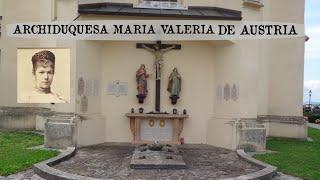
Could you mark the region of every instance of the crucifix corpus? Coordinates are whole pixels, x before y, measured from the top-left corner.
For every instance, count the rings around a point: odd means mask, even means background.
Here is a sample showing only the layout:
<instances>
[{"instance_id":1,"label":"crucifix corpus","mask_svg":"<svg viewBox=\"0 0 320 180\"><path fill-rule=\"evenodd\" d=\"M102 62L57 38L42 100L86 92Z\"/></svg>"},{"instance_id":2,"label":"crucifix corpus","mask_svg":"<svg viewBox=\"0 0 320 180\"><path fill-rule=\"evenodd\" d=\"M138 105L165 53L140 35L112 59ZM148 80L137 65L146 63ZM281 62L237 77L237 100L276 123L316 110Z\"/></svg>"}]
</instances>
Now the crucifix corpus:
<instances>
[{"instance_id":1,"label":"crucifix corpus","mask_svg":"<svg viewBox=\"0 0 320 180\"><path fill-rule=\"evenodd\" d=\"M156 112L160 112L160 92L161 86L160 88L161 80L161 66L163 62L163 55L167 52L171 50L179 50L181 49L181 45L175 44L162 44L161 41L157 41L156 44L150 44L138 43L136 44L136 48L144 49L154 54L155 60L154 58L154 63L156 75L156 93L155 110Z\"/></svg>"}]
</instances>

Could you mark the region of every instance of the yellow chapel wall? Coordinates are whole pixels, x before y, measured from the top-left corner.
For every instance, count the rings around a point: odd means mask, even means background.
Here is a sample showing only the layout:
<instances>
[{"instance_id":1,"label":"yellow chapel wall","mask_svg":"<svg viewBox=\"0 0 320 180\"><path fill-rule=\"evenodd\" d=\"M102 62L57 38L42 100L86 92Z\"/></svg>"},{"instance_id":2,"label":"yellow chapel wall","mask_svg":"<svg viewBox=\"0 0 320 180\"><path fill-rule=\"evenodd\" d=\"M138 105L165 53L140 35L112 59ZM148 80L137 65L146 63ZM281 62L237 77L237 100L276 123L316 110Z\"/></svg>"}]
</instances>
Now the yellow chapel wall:
<instances>
[{"instance_id":1,"label":"yellow chapel wall","mask_svg":"<svg viewBox=\"0 0 320 180\"><path fill-rule=\"evenodd\" d=\"M259 89L266 89L263 87L267 87L265 79L260 81L261 75L259 75L261 69L262 47L263 43L259 40L241 40L224 43L226 44L221 46L221 42L212 42L215 53L214 60L215 95L214 102L214 114L208 122L207 135L207 140L208 144L236 150L238 141L237 132L237 125L240 120L253 120L257 119L259 98ZM262 18L262 9L245 6L241 4L243 20L246 21L260 21ZM222 97L217 97L217 91L218 87L222 88L222 92L228 83L231 89L233 85L236 85L238 89L238 100L232 100L231 98L227 100Z\"/></svg>"},{"instance_id":2,"label":"yellow chapel wall","mask_svg":"<svg viewBox=\"0 0 320 180\"><path fill-rule=\"evenodd\" d=\"M3 7L2 34L0 41L1 48L2 50L0 70L0 81L5 82L6 86L1 86L0 89L2 96L0 96L0 106L22 106L35 107L39 106L52 108L54 110L59 111L70 112L74 111L74 101L73 92L74 86L71 82L71 101L69 104L58 104L54 105L48 104L17 104L17 48L71 48L71 70L70 75L74 74L75 70L74 66L76 57L75 49L74 47L75 43L71 41L63 41L59 42L55 41L31 39L19 39L11 38L6 35L6 29L4 28L6 24L26 22L37 22L41 21L48 22L52 21L52 2L55 0L31 0L27 2L18 0L11 0L9 1L1 1ZM70 1L59 1L60 5L59 10L59 19L64 20L71 20L75 18L77 14L77 0ZM74 79L72 76L70 81L74 83Z\"/></svg>"},{"instance_id":3,"label":"yellow chapel wall","mask_svg":"<svg viewBox=\"0 0 320 180\"><path fill-rule=\"evenodd\" d=\"M249 41L237 42L229 47L223 47L217 45L213 59L220 59L221 63L219 66L213 65L215 69L213 76L220 81L230 81L239 82L240 90L240 96L238 102L219 103L213 100L215 102L213 106L214 113L208 121L206 142L225 147L234 148L236 141L234 134L234 126L230 126L236 119L247 118L253 118L258 115L269 114L274 103L268 96L274 96L270 98L280 101L284 101L274 95L280 92L274 90L274 80L270 80L272 75L275 71L269 60L278 53L274 53L272 49L273 45L267 40L261 41ZM113 128L114 125L123 129L123 125L129 127L127 122L117 120L122 114L112 110L114 107L104 108L110 106L102 100L102 113L107 117L106 129L106 137L107 141L117 140L126 142L131 135L129 131L119 132L117 128ZM243 7L243 12L244 20L257 20L268 19L271 13L273 17L278 17L278 13L284 16L286 10L279 11L268 8L270 1L264 1L266 7L260 8L255 8ZM294 114L295 108L289 107L286 109L280 109L276 107L277 111L281 111L288 115ZM228 72L227 63L231 65L237 65L241 68L232 70L229 74L225 72L219 73L219 70ZM299 106L299 92L293 92L292 96L294 100L294 106ZM114 17L89 16L92 19L111 19ZM229 5L224 4L226 8L229 7L239 8L239 2ZM109 98L113 101L122 101L123 97L117 98ZM293 7L300 8L301 3L295 2ZM129 111L131 107L127 106L128 107L120 106L125 110ZM225 131L218 133L220 128L217 127L224 127ZM149 109L154 107L151 99L151 104L148 104ZM301 68L297 74L301 79ZM186 130L186 139L188 143L188 130ZM283 17L284 21L293 17ZM204 139L195 136L191 139ZM133 95L131 101L137 101ZM293 101L289 101L284 100L289 104ZM280 41L288 42L285 39ZM193 1L188 1L191 5ZM225 60L233 59L229 62ZM150 92L149 97L153 95ZM213 86L217 86L216 82ZM278 7L278 4L273 5ZM303 54L300 49L300 54ZM282 68L287 70L287 67ZM215 87L212 88L215 92ZM139 108L139 105L134 107ZM276 44L280 42L277 40ZM107 45L104 46L108 49ZM213 62L217 64L218 62Z\"/></svg>"},{"instance_id":4,"label":"yellow chapel wall","mask_svg":"<svg viewBox=\"0 0 320 180\"><path fill-rule=\"evenodd\" d=\"M225 46L217 46L213 48L216 53L214 59L214 76L215 80L214 83L215 87L214 108L214 114L208 122L207 131L207 142L212 145L233 149L237 149L237 125L240 120L255 120L257 116L258 90L258 73L259 63L258 59L260 54L259 41L245 40L243 41L236 41ZM229 97L229 99L225 99L226 97L223 93L222 97L218 97L217 93L219 86L224 92L224 89L228 84L231 90L234 84L237 88L237 92L238 96L236 100Z\"/></svg>"},{"instance_id":5,"label":"yellow chapel wall","mask_svg":"<svg viewBox=\"0 0 320 180\"><path fill-rule=\"evenodd\" d=\"M83 117L78 124L78 145L83 146L102 143L106 141L105 137L106 129L106 122L105 118L101 115L101 111L104 111L101 107L101 95L104 91L103 92L104 87L101 78L102 73L101 68L102 61L107 58L102 55L103 45L102 41L77 41L76 47L77 51L76 73L76 77L74 82L76 87L74 91L75 93L75 112ZM83 79L86 84L89 81L93 82L94 81L98 81L98 86L96 86L98 93L96 94L91 93L86 95L88 101L88 105L86 110L82 107L84 102L83 101L84 95L78 95L78 83L79 77Z\"/></svg>"},{"instance_id":6,"label":"yellow chapel wall","mask_svg":"<svg viewBox=\"0 0 320 180\"><path fill-rule=\"evenodd\" d=\"M175 42L182 45L182 49L178 51L171 51L165 54L162 76L161 89L161 110L171 113L173 108L177 108L180 114L184 108L186 109L190 117L186 120L182 134L185 139L186 143L206 143L206 132L207 122L213 114L213 67L215 52L212 50L211 45L205 42ZM136 49L135 42L105 42L104 46L102 64L102 75L103 89L101 103L101 112L106 118L106 138L108 142L131 142L132 136L129 125L129 119L124 115L134 108L137 113L139 107L143 107L145 112L154 111L155 89L155 78L153 73L148 80L148 85L149 93L144 104L140 105L136 97L137 91L136 86L135 73L141 64L145 64L150 75L154 71L153 66L153 54L141 49ZM182 77L182 90L180 98L175 106L171 105L169 98L169 94L166 90L169 75L174 67L177 67ZM106 88L106 84L113 80L117 80L128 83L128 94L125 96L116 97L112 95L107 95Z\"/></svg>"},{"instance_id":7,"label":"yellow chapel wall","mask_svg":"<svg viewBox=\"0 0 320 180\"><path fill-rule=\"evenodd\" d=\"M304 37L299 38L278 40L272 40L268 41L269 67L269 114L274 115L302 116L303 83L304 61ZM304 22L304 0L284 0L280 1L266 1L264 20L266 21L289 22L303 24Z\"/></svg>"},{"instance_id":8,"label":"yellow chapel wall","mask_svg":"<svg viewBox=\"0 0 320 180\"><path fill-rule=\"evenodd\" d=\"M48 48L66 48L70 49L70 71L65 73L66 76L70 76L70 103L60 104L38 104L42 107L47 107L55 111L60 112L75 112L76 94L75 96L76 90L76 64L78 56L77 51L77 41L71 40L66 41L64 40L40 40L39 47ZM40 2L42 8L39 14L41 18L40 21L49 22L57 20L62 21L70 21L70 22L78 16L78 1L76 0L63 1L59 0L45 0Z\"/></svg>"},{"instance_id":9,"label":"yellow chapel wall","mask_svg":"<svg viewBox=\"0 0 320 180\"><path fill-rule=\"evenodd\" d=\"M71 50L71 103L63 105L56 105L56 109L59 111L70 111L82 116L80 120L77 124L77 141L78 146L83 146L102 143L106 141L105 136L105 128L106 120L101 114L101 93L102 89L100 64L103 58L101 54L101 46L100 41L65 41L61 40L56 42L56 47L69 47ZM97 80L100 84L97 96L92 94L87 95L88 101L87 111L81 111L81 97L78 93L78 79L82 77L85 80ZM57 0L57 20L71 21L77 18L78 14L78 0L61 1L63 0Z\"/></svg>"},{"instance_id":10,"label":"yellow chapel wall","mask_svg":"<svg viewBox=\"0 0 320 180\"><path fill-rule=\"evenodd\" d=\"M304 62L304 51L305 41L304 36L300 38L278 40L270 40L265 44L268 48L268 102L268 115L287 116L295 116L302 117L303 92ZM289 22L304 24L304 0L284 0L282 1L267 1L265 5L264 18L265 21ZM296 138L301 138L305 139L307 136L307 127L303 124L293 124L274 122L272 122L267 125L268 129L268 135L273 136Z\"/></svg>"},{"instance_id":11,"label":"yellow chapel wall","mask_svg":"<svg viewBox=\"0 0 320 180\"><path fill-rule=\"evenodd\" d=\"M219 46L216 47L215 63L214 68L215 86L228 83L231 87L232 81L239 83L239 98L238 102L221 100L214 100L214 115L208 123L207 138L209 144L225 147L231 149L235 149L237 144L236 129L237 120L242 119L256 119L257 115L302 116L302 111L304 42L304 38L297 39L269 40L252 40L234 41L234 43L223 47ZM257 21L292 22L303 24L303 15L304 1L287 1L283 2L275 1L264 1L265 7L258 8L244 5L242 10L243 20ZM305 125L274 123L266 123L267 135L272 136L298 138L305 138L307 130Z\"/></svg>"},{"instance_id":12,"label":"yellow chapel wall","mask_svg":"<svg viewBox=\"0 0 320 180\"><path fill-rule=\"evenodd\" d=\"M212 82L201 96L198 102L192 101L196 97L193 92L199 90L194 86L183 86L182 94L186 88L188 96L185 100L181 98L181 104L176 105L180 108L189 107L192 118L187 120L183 134L187 143L207 143L227 148L234 149L236 141L232 124L237 118L247 118L263 114L298 116L302 114L300 106L302 102L303 64L303 44L302 40L285 40L236 43L224 45L201 42L187 42L181 43L190 51L172 52L165 57L171 58L180 63L185 56L189 63L185 70L186 78L195 81L190 73L196 65L191 59L195 59L195 55L189 54L195 49L203 55L205 68L212 70L203 71L201 76L212 77L206 80ZM126 79L134 76L135 71L138 67L139 62L150 63L152 56L145 52L137 53L132 42L104 42L102 48L105 50L101 56L102 71L100 89L102 99L94 98L89 99L90 106L88 114L96 114L100 111L106 118L104 129L96 130L103 124L103 120L96 123L89 128L82 126L89 132L86 137L82 136L83 144L87 144L97 136L89 133L95 130L105 132L105 137L99 133L99 142L103 139L107 141L130 141L131 136L128 121L122 113L130 111L131 107L128 103L133 103L136 110L139 106L135 97L136 92L134 79ZM11 91L16 89L16 47L36 47L43 46L52 47L57 46L70 47L72 51L72 72L76 72L76 58L81 67L86 67L85 63L89 63L85 57L100 58L90 50L102 45L92 44L86 42L82 45L74 41L62 41L58 42L30 40L14 40L2 35L0 45L3 48L0 67L0 82L6 82L7 86L0 86L1 93L7 96L0 96L0 105L16 106L16 94ZM270 1L264 1L266 6L259 10L255 9L243 9L245 19L254 19L262 10L264 20L287 21L303 23L303 14L300 13L303 2L299 0L289 1L282 2L276 1L277 4L269 5ZM34 9L40 8L44 2L37 0L28 1L28 6L16 1L4 1L5 6L3 23L24 22L41 20L39 14ZM215 98L216 85L220 82L232 82L240 82L240 99L236 102L217 102ZM127 96L117 98L106 95L106 82L117 77L128 81L131 88ZM70 1L59 1L58 5L59 19L70 20L76 17L76 0ZM57 110L78 111L79 103L76 91L78 72L77 77L73 76L71 81L72 104L65 106L55 105ZM275 132L292 137L297 135L296 131L285 132L283 126L272 125L271 135ZM112 67L121 67L121 64L136 68L131 69L133 75L124 77L123 72L118 72ZM150 90L144 109L151 111L154 107L154 91ZM165 90L166 85L162 85L163 97L162 102L166 107L170 106ZM138 55L139 61L126 64L124 59L129 59ZM121 61L109 62L106 57L110 57ZM241 63L249 62L254 64L241 67ZM239 1L228 6L238 8ZM92 71L97 65L88 67L88 72ZM108 17L92 16L92 18L103 19ZM205 94L212 94L209 101ZM240 69L232 69L236 65L240 65ZM150 80L149 88L155 87ZM298 134L304 134L300 127ZM164 68L172 66L174 64L167 64ZM196 84L204 85L203 80ZM201 98L203 102L209 102L208 105L201 103ZM49 14L45 16L41 18L50 18ZM190 5L196 1L189 0ZM123 44L125 51L120 50ZM78 49L86 49L79 53ZM250 81L258 81L250 85ZM257 57L258 65L254 62ZM256 79L250 75L257 75ZM280 9L286 6L291 8ZM166 111L171 112L172 107ZM258 45L262 50L257 50ZM223 1L213 1L217 3ZM47 11L45 7L43 13ZM299 79L298 83L294 79ZM259 69L257 73L255 68Z\"/></svg>"},{"instance_id":13,"label":"yellow chapel wall","mask_svg":"<svg viewBox=\"0 0 320 180\"><path fill-rule=\"evenodd\" d=\"M224 92L220 98L217 93L219 87L224 91L225 86L229 85L231 88L235 84L241 88L240 81L240 77L241 75L239 67L240 60L241 48L238 43L230 42L225 45L216 45L211 48L215 51L214 62L214 66L213 70L214 74L214 98L213 96L214 103L213 116L208 120L207 133L207 143L213 145L217 146L231 149L235 149L236 139L236 135L235 122L240 116L240 107L239 98L237 101L229 100L224 99ZM241 99L241 93L239 97Z\"/></svg>"},{"instance_id":14,"label":"yellow chapel wall","mask_svg":"<svg viewBox=\"0 0 320 180\"><path fill-rule=\"evenodd\" d=\"M1 53L0 76L0 81L2 85L0 87L0 106L30 106L30 104L17 104L17 48L35 47L39 47L39 41L37 40L25 39L25 40L9 38L6 34L6 25L11 23L15 23L33 21L40 21L39 13L40 5L40 0L30 0L27 7L22 1L16 0L9 1L1 1L2 9L2 30L0 39ZM31 106L36 106L35 104Z\"/></svg>"},{"instance_id":15,"label":"yellow chapel wall","mask_svg":"<svg viewBox=\"0 0 320 180\"><path fill-rule=\"evenodd\" d=\"M3 14L3 1L0 1L0 16L4 15Z\"/></svg>"}]
</instances>

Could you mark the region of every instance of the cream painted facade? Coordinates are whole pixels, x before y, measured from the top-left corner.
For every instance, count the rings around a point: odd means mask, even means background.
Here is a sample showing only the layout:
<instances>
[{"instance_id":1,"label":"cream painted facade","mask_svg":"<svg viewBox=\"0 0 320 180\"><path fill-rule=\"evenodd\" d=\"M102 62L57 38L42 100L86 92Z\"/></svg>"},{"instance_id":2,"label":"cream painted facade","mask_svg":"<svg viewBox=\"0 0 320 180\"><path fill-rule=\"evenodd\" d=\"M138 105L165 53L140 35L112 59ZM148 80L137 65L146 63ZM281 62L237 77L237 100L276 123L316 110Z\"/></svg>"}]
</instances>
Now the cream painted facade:
<instances>
[{"instance_id":1,"label":"cream painted facade","mask_svg":"<svg viewBox=\"0 0 320 180\"><path fill-rule=\"evenodd\" d=\"M304 57L304 37L295 39L268 40L216 41L192 41L174 42L182 45L182 49L178 51L171 51L166 54L163 69L161 96L161 109L170 113L174 107L181 111L187 109L189 116L185 123L182 135L187 143L204 143L236 150L238 141L237 128L240 122L247 119L263 123L267 129L267 135L281 137L301 138L305 139L307 135L306 125L302 121L302 113ZM143 107L146 112L154 110L155 82L152 76L148 80L149 93L143 105L138 104L136 96L137 92L136 88L135 73L140 64L145 64L149 73L153 72L153 56L148 52L134 47L137 42L125 41L52 41L13 39L6 36L6 29L2 28L2 34L0 40L1 53L0 72L0 106L18 107L23 106L47 107L60 112L70 112L83 115L87 118L79 123L78 136L78 142L80 146L108 142L130 142L132 138L129 121L125 115L133 108ZM62 105L40 104L17 104L17 56L17 48L71 48L71 103ZM263 0L263 7L255 7L248 5L244 5L242 0L182 0L181 2L185 7L192 6L210 6L242 11L243 20L289 22L304 24L304 0ZM72 20L78 16L78 0L28 0L28 2L21 0L1 0L0 5L0 14L3 18L1 27L11 23L39 21ZM78 78L98 80L100 85L99 96L88 96L88 110L85 114L80 111L80 98L77 94ZM165 88L168 82L168 77L174 66L178 68L183 80L181 97L177 105L171 105ZM239 97L236 101L219 99L217 95L217 87L225 87L226 84L235 85L239 88ZM114 80L128 83L128 92L126 96L117 97L107 94L107 83ZM133 19L138 17L97 15L82 15L76 20ZM139 4L139 0L90 0L90 2L111 2ZM259 121L261 116L266 116L263 121ZM89 1L80 0L81 4ZM152 19L147 17L139 17L147 19Z\"/></svg>"}]
</instances>

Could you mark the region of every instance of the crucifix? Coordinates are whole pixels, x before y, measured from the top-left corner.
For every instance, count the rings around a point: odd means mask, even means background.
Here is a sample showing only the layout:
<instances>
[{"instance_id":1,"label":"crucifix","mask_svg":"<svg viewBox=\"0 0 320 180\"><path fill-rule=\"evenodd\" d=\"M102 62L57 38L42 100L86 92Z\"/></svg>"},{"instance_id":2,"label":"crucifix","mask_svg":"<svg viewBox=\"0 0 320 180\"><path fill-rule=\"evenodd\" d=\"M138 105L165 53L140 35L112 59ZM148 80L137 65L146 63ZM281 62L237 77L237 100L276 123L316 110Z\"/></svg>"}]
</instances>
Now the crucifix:
<instances>
[{"instance_id":1,"label":"crucifix","mask_svg":"<svg viewBox=\"0 0 320 180\"><path fill-rule=\"evenodd\" d=\"M156 93L155 110L156 112L160 112L160 92L161 86L160 88L161 82L161 66L163 62L163 54L171 50L179 50L181 49L181 45L175 44L162 44L161 41L157 41L156 44L150 44L138 43L136 44L136 48L144 49L154 54L155 58L154 63L156 75Z\"/></svg>"}]
</instances>

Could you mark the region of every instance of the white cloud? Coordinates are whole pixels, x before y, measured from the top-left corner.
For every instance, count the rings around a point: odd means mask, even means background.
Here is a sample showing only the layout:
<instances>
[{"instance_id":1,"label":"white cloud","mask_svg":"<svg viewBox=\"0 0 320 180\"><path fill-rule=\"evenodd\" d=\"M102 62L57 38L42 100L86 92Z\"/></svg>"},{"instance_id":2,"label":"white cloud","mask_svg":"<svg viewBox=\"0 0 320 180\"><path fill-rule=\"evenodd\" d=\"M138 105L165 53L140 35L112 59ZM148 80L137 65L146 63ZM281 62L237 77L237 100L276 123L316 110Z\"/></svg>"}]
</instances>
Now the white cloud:
<instances>
[{"instance_id":1,"label":"white cloud","mask_svg":"<svg viewBox=\"0 0 320 180\"><path fill-rule=\"evenodd\" d=\"M311 34L315 34L316 36L316 34L320 35L320 26L312 26L310 27L306 27L306 32Z\"/></svg>"},{"instance_id":2,"label":"white cloud","mask_svg":"<svg viewBox=\"0 0 320 180\"><path fill-rule=\"evenodd\" d=\"M316 90L320 90L320 80L307 80L305 81L304 82L304 87L308 89Z\"/></svg>"},{"instance_id":3,"label":"white cloud","mask_svg":"<svg viewBox=\"0 0 320 180\"><path fill-rule=\"evenodd\" d=\"M304 102L308 101L309 95L308 97L309 93L309 90L313 91L312 92L312 102L320 102L320 80L307 80L305 81L304 82Z\"/></svg>"},{"instance_id":4,"label":"white cloud","mask_svg":"<svg viewBox=\"0 0 320 180\"><path fill-rule=\"evenodd\" d=\"M305 52L305 56L306 60L320 60L320 48L319 50L320 44L320 26L313 26L311 27L307 27L306 30L306 36L307 34L310 38L310 39L306 44Z\"/></svg>"}]
</instances>

